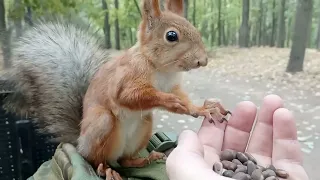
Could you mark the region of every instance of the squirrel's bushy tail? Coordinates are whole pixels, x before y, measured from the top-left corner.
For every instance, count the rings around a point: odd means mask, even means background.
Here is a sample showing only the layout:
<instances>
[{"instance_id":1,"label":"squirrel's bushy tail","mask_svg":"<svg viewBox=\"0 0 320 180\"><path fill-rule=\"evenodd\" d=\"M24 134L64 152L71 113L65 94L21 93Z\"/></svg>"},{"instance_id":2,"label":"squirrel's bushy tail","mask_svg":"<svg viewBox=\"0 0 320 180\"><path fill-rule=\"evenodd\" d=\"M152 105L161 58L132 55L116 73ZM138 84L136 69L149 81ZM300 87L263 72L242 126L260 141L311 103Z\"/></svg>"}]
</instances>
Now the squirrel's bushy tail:
<instances>
[{"instance_id":1,"label":"squirrel's bushy tail","mask_svg":"<svg viewBox=\"0 0 320 180\"><path fill-rule=\"evenodd\" d=\"M91 78L101 64L107 61L108 55L106 51L100 46L96 37L88 31L73 25L56 22L51 22L47 23L41 23L29 30L17 41L15 46L12 50L13 67L8 73L8 81L14 89L14 93L8 95L5 100L4 107L9 111L19 113L29 113L35 120L39 128L40 132L52 133L57 141L64 142L75 143L80 133L80 124L82 116L82 108L83 98L89 84Z\"/></svg>"}]
</instances>

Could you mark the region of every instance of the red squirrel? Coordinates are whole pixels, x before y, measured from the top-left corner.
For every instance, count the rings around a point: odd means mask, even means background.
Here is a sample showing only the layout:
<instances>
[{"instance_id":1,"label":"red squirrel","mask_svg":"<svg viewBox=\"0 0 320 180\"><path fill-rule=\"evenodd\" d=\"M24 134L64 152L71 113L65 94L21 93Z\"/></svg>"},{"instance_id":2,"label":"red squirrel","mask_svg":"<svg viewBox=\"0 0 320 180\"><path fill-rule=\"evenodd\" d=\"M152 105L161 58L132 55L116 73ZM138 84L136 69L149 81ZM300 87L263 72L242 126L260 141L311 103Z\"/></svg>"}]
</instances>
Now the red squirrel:
<instances>
[{"instance_id":1,"label":"red squirrel","mask_svg":"<svg viewBox=\"0 0 320 180\"><path fill-rule=\"evenodd\" d=\"M105 50L99 46L92 36L86 31L69 24L65 25L61 23L43 23L27 32L17 43L17 47L13 51L14 62L13 67L8 76L9 81L18 91L8 96L5 102L6 109L22 112L31 112L40 126L40 131L56 134L56 141L72 143L77 146L78 152L97 169L99 174L116 179L121 179L120 175L109 167L110 163L116 162L125 167L142 167L153 161L164 157L164 153L152 152L148 158L137 158L138 152L146 147L151 136L153 123L152 110L156 108L166 110L173 113L189 115L194 117L203 116L212 123L214 118L221 123L230 112L223 108L221 104L217 102L210 105L197 106L192 103L187 94L181 86L183 72L208 65L208 59L203 41L200 33L184 16L183 0L165 0L165 10L160 9L159 0L142 0L142 18L137 35L137 43L118 57L110 58Z\"/></svg>"}]
</instances>

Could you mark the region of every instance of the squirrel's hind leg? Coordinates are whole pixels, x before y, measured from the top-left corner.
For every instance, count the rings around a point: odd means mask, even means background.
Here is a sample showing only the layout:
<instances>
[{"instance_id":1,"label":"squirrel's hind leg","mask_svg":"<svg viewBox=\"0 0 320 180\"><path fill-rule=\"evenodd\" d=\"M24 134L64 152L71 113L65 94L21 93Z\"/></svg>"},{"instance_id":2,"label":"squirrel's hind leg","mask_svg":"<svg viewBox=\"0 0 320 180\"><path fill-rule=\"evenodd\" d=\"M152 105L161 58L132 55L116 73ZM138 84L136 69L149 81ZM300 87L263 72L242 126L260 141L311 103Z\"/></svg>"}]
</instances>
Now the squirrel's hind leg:
<instances>
[{"instance_id":1,"label":"squirrel's hind leg","mask_svg":"<svg viewBox=\"0 0 320 180\"><path fill-rule=\"evenodd\" d=\"M96 105L91 107L87 109L83 119L81 123L81 134L78 140L78 150L96 170L96 172L99 176L106 177L106 180L122 180L121 176L115 170L111 169L107 162L111 161L121 155L121 150L120 133L118 121L114 118L110 111L101 106Z\"/></svg>"},{"instance_id":2,"label":"squirrel's hind leg","mask_svg":"<svg viewBox=\"0 0 320 180\"><path fill-rule=\"evenodd\" d=\"M139 153L142 149L146 148L152 135L152 125L153 121L152 118L152 114L150 113L144 117L144 120L140 129L134 137L138 139L139 145L137 149L133 154L133 156L129 155L127 155L123 157L118 161L121 166L126 167L143 167L149 164L153 161L161 159L165 159L166 155L163 153L152 151L149 155L148 157L137 157ZM134 141L130 141L128 142L132 142Z\"/></svg>"},{"instance_id":3,"label":"squirrel's hind leg","mask_svg":"<svg viewBox=\"0 0 320 180\"><path fill-rule=\"evenodd\" d=\"M149 155L148 157L130 158L124 158L119 161L120 165L124 167L143 167L149 164L153 161L154 161L162 159L166 159L166 155L165 154L160 152L152 151Z\"/></svg>"},{"instance_id":4,"label":"squirrel's hind leg","mask_svg":"<svg viewBox=\"0 0 320 180\"><path fill-rule=\"evenodd\" d=\"M102 163L100 164L99 165L97 169L97 173L99 176L106 177L105 179L108 180L122 180L121 176L116 171L111 169L110 166L106 165L103 165Z\"/></svg>"}]
</instances>

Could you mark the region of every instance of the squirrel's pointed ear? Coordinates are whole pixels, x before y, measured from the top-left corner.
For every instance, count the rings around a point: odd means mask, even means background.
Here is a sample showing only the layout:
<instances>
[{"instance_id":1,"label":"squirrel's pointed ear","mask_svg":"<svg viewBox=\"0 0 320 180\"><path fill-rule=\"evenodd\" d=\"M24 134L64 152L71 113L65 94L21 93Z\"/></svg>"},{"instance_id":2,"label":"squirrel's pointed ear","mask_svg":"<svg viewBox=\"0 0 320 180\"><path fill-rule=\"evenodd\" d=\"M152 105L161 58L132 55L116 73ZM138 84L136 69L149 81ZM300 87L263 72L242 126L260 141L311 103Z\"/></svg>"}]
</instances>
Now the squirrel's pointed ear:
<instances>
[{"instance_id":1,"label":"squirrel's pointed ear","mask_svg":"<svg viewBox=\"0 0 320 180\"><path fill-rule=\"evenodd\" d=\"M172 12L181 16L184 16L184 0L166 0L165 7L168 10Z\"/></svg>"},{"instance_id":2,"label":"squirrel's pointed ear","mask_svg":"<svg viewBox=\"0 0 320 180\"><path fill-rule=\"evenodd\" d=\"M148 27L149 29L152 28L153 22L153 21L161 16L161 10L159 4L159 0L142 0L142 17L143 21L147 22Z\"/></svg>"}]
</instances>

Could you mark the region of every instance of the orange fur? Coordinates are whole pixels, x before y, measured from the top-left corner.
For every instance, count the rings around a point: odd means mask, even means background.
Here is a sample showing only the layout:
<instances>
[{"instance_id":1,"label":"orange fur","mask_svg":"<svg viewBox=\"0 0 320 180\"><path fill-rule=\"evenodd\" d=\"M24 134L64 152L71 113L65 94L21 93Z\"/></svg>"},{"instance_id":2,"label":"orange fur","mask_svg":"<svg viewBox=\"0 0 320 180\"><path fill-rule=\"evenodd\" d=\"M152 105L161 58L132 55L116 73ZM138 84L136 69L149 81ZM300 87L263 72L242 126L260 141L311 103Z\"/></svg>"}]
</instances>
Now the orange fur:
<instances>
[{"instance_id":1,"label":"orange fur","mask_svg":"<svg viewBox=\"0 0 320 180\"><path fill-rule=\"evenodd\" d=\"M117 149L119 142L119 135L120 137L119 128L119 123L118 125L115 119L114 122L114 126L109 134L107 134L101 139L97 139L95 144L92 149L93 152L88 158L89 161L93 162L93 163L97 168L100 163L106 163L109 161L103 161L102 159L108 160L113 158L109 156L111 156L113 152L117 151Z\"/></svg>"},{"instance_id":2,"label":"orange fur","mask_svg":"<svg viewBox=\"0 0 320 180\"><path fill-rule=\"evenodd\" d=\"M87 158L89 162L91 162L94 166L98 166L101 162L102 164L101 158L106 159L112 159L112 154L118 150L119 142L118 140L120 135L119 130L119 124L115 117L103 107L95 106L89 108L85 113L85 117L81 124L82 131L82 135L86 135L88 134L95 137L92 140L92 144L91 151L92 153L88 154ZM100 127L110 126L110 130L105 132ZM107 118L110 121L106 121Z\"/></svg>"},{"instance_id":3,"label":"orange fur","mask_svg":"<svg viewBox=\"0 0 320 180\"><path fill-rule=\"evenodd\" d=\"M183 0L166 0L166 9L171 11L181 16L183 16L183 4L184 6Z\"/></svg>"}]
</instances>

